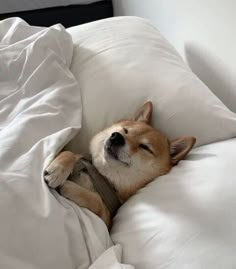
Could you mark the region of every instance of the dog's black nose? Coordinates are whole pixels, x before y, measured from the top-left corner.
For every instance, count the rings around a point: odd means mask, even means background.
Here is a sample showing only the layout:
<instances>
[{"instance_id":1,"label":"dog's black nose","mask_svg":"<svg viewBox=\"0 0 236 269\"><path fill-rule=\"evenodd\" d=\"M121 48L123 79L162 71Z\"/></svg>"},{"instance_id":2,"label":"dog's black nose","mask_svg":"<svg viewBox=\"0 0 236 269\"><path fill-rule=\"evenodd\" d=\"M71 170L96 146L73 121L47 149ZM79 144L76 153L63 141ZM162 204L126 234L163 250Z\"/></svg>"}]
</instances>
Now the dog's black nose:
<instances>
[{"instance_id":1,"label":"dog's black nose","mask_svg":"<svg viewBox=\"0 0 236 269\"><path fill-rule=\"evenodd\" d=\"M113 132L115 133L112 133L109 140L110 140L111 144L117 146L121 146L125 145L125 140L123 136L118 132Z\"/></svg>"}]
</instances>

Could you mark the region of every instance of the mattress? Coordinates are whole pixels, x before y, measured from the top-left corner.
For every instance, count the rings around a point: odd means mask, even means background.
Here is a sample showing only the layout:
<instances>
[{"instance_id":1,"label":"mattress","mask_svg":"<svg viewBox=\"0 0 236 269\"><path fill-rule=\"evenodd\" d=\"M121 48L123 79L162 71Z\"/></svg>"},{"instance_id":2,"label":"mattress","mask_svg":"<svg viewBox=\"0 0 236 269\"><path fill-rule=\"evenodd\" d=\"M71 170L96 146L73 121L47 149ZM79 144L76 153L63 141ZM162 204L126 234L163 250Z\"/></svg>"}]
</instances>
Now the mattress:
<instances>
[{"instance_id":1,"label":"mattress","mask_svg":"<svg viewBox=\"0 0 236 269\"><path fill-rule=\"evenodd\" d=\"M8 1L0 1L0 12L1 14L8 13L24 11L40 9L55 7L66 6L73 5L90 4L95 2L99 2L99 0L43 0L39 1L35 0L27 1L29 0L10 0Z\"/></svg>"}]
</instances>

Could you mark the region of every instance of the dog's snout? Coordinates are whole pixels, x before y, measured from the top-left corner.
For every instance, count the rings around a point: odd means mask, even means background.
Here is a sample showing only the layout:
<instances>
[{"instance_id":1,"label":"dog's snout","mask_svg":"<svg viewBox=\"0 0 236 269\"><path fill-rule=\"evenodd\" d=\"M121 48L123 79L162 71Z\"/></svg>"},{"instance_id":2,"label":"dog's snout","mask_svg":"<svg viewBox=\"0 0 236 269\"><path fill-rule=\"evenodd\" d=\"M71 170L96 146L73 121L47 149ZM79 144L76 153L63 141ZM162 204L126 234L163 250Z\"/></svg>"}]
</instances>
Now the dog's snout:
<instances>
[{"instance_id":1,"label":"dog's snout","mask_svg":"<svg viewBox=\"0 0 236 269\"><path fill-rule=\"evenodd\" d=\"M122 146L125 145L125 140L123 136L118 132L113 132L111 135L109 141L110 139L111 144L118 146Z\"/></svg>"}]
</instances>

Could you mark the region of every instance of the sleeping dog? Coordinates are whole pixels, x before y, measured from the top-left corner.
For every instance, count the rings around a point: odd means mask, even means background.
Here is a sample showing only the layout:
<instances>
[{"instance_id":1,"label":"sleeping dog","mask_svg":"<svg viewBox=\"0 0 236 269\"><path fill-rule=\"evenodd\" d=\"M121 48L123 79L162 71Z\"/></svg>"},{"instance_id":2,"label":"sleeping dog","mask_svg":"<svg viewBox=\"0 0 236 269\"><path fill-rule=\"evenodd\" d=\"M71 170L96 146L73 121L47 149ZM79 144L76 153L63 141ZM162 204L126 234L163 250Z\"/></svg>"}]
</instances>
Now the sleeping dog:
<instances>
[{"instance_id":1,"label":"sleeping dog","mask_svg":"<svg viewBox=\"0 0 236 269\"><path fill-rule=\"evenodd\" d=\"M141 188L156 178L169 172L171 168L187 155L197 140L193 137L184 136L171 141L163 134L151 126L152 106L152 102L147 102L143 106L135 115L132 120L123 120L100 132L91 139L90 148L91 159L73 153L69 151L64 151L59 154L46 169L45 174L45 180L50 188L57 188L61 195L77 204L90 210L97 215L110 227L112 218L118 209L124 202Z\"/></svg>"}]
</instances>

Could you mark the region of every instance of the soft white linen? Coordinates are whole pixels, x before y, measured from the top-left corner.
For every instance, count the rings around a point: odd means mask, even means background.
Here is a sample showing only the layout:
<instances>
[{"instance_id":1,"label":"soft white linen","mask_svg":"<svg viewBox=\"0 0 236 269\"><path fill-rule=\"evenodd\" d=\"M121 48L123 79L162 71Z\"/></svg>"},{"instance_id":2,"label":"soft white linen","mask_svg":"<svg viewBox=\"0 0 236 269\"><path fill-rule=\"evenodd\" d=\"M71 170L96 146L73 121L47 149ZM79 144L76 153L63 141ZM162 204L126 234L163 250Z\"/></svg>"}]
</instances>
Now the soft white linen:
<instances>
[{"instance_id":1,"label":"soft white linen","mask_svg":"<svg viewBox=\"0 0 236 269\"><path fill-rule=\"evenodd\" d=\"M68 68L71 61L73 44L69 35L60 24L49 29L28 26L25 22L18 19L11 19L0 22L0 117L0 141L1 145L0 166L0 216L1 220L0 231L0 268L46 269L50 268L61 269L86 269L98 258L98 266L94 264L92 268L99 268L109 262L108 266L101 268L124 268L119 262L121 251L120 246L112 247L100 256L111 244L109 235L104 223L96 216L87 210L83 210L71 202L61 197L54 191L50 191L43 179L43 172L48 163L55 155L77 132L81 126L81 109L80 92L77 82ZM111 257L108 252L112 253Z\"/></svg>"},{"instance_id":2,"label":"soft white linen","mask_svg":"<svg viewBox=\"0 0 236 269\"><path fill-rule=\"evenodd\" d=\"M150 184L133 197L121 208L116 216L112 232L112 240L123 245L124 261L135 265L135 269L189 269L212 268L217 269L236 268L236 234L235 230L236 224L236 179L235 175L236 155L236 138L194 149L187 159L179 163L169 174L162 177Z\"/></svg>"},{"instance_id":3,"label":"soft white linen","mask_svg":"<svg viewBox=\"0 0 236 269\"><path fill-rule=\"evenodd\" d=\"M72 72L80 82L82 94L83 111L82 116L85 123L79 137L80 141L78 149L82 152L87 152L89 141L93 134L117 120L130 117L138 107L148 100L152 100L154 104L154 116L153 120L154 126L162 130L171 139L183 135L192 135L197 137L197 145L202 145L236 136L236 117L196 76L183 61L175 50L148 21L135 17L116 17L70 28L68 30L72 35L75 46L71 68Z\"/></svg>"},{"instance_id":4,"label":"soft white linen","mask_svg":"<svg viewBox=\"0 0 236 269\"><path fill-rule=\"evenodd\" d=\"M25 0L10 0L6 1L0 1L0 12L1 14L8 13L33 10L39 9L56 7L74 5L79 5L90 4L94 2L98 2L102 0L39 0L41 1L35 0L29 0L31 1Z\"/></svg>"}]
</instances>

